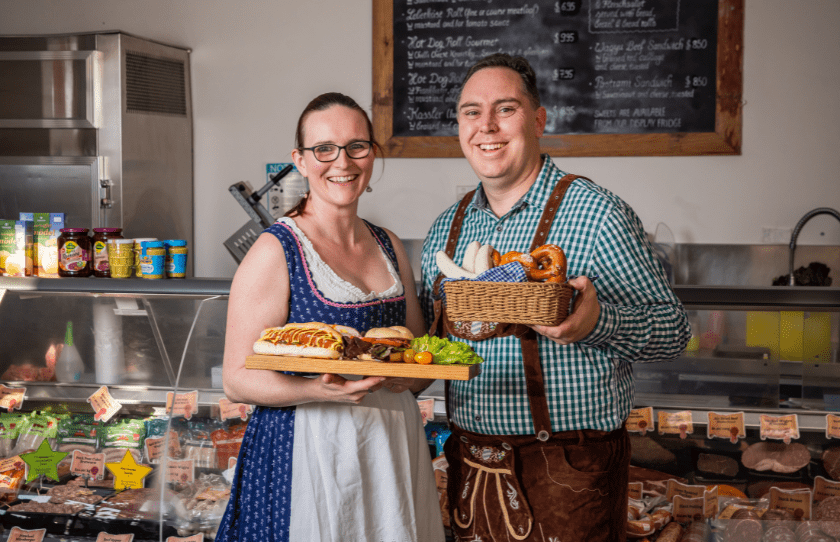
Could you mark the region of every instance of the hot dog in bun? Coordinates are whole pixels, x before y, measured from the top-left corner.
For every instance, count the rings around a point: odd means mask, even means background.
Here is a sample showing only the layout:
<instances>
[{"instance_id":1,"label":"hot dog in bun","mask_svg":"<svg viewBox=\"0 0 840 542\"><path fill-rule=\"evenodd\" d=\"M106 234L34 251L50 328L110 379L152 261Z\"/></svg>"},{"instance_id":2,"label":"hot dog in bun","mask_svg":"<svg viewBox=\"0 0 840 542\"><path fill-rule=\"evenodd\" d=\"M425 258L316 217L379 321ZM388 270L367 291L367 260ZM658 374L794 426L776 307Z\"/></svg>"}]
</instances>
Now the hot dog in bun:
<instances>
[{"instance_id":1,"label":"hot dog in bun","mask_svg":"<svg viewBox=\"0 0 840 542\"><path fill-rule=\"evenodd\" d=\"M344 344L341 332L326 324L318 322L310 322L308 323L291 323L281 327L275 327L264 330L260 338L254 345L253 349L256 354L263 354L302 357L327 358L337 359L342 356L344 349Z\"/></svg>"}]
</instances>

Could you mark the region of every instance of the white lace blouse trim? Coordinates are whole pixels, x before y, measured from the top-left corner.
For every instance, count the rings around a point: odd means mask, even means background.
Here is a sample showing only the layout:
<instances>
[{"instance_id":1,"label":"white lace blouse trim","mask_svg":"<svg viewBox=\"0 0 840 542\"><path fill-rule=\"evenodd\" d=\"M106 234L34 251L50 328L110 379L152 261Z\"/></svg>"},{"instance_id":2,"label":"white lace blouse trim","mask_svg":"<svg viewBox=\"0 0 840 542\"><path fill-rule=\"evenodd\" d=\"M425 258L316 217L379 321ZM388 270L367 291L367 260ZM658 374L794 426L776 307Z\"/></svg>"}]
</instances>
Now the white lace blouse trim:
<instances>
[{"instance_id":1,"label":"white lace blouse trim","mask_svg":"<svg viewBox=\"0 0 840 542\"><path fill-rule=\"evenodd\" d=\"M398 274L390 259L381 247L379 252L387 267L389 273L394 280L394 284L383 292L372 292L366 293L356 286L338 276L321 258L312 245L310 241L291 217L283 217L278 220L291 228L300 241L309 270L318 289L323 293L325 297L336 302L349 303L367 302L376 299L395 297L403 294L403 286Z\"/></svg>"}]
</instances>

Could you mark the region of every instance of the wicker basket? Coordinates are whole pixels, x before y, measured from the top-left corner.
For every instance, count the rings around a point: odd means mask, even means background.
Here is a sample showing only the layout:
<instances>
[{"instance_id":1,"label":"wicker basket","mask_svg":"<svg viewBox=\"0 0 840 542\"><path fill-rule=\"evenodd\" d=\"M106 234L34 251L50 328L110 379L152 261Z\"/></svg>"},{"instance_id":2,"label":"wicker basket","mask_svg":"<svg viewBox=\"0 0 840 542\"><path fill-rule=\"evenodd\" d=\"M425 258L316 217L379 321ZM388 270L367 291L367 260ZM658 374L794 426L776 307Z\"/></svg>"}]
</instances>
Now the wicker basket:
<instances>
[{"instance_id":1,"label":"wicker basket","mask_svg":"<svg viewBox=\"0 0 840 542\"><path fill-rule=\"evenodd\" d=\"M480 321L555 326L564 320L568 314L573 288L567 284L532 282L514 283L473 281L463 280L444 283L447 316L453 321Z\"/></svg>"}]
</instances>

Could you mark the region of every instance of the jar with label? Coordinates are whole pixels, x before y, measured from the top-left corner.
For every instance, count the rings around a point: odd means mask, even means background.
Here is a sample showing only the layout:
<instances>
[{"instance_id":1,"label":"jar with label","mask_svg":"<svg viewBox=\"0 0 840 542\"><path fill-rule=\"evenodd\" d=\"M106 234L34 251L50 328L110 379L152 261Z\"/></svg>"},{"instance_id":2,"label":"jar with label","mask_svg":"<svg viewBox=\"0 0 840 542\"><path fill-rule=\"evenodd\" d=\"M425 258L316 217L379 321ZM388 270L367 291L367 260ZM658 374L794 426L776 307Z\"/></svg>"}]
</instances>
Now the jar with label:
<instances>
[{"instance_id":1,"label":"jar with label","mask_svg":"<svg viewBox=\"0 0 840 542\"><path fill-rule=\"evenodd\" d=\"M57 241L58 253L58 273L60 277L86 277L92 274L92 247L87 228L63 228Z\"/></svg>"},{"instance_id":2,"label":"jar with label","mask_svg":"<svg viewBox=\"0 0 840 542\"><path fill-rule=\"evenodd\" d=\"M110 277L110 263L108 249L108 241L114 239L122 239L122 228L93 228L94 234L92 238L93 254L93 274L97 277Z\"/></svg>"},{"instance_id":3,"label":"jar with label","mask_svg":"<svg viewBox=\"0 0 840 542\"><path fill-rule=\"evenodd\" d=\"M149 241L157 241L157 238L135 238L134 248L135 256L134 260L135 264L135 275L138 277L142 277L141 261L142 259L142 243Z\"/></svg>"},{"instance_id":4,"label":"jar with label","mask_svg":"<svg viewBox=\"0 0 840 542\"><path fill-rule=\"evenodd\" d=\"M141 245L141 266L142 278L149 279L164 279L165 271L166 250L163 241L144 241Z\"/></svg>"},{"instance_id":5,"label":"jar with label","mask_svg":"<svg viewBox=\"0 0 840 542\"><path fill-rule=\"evenodd\" d=\"M166 273L168 278L186 278L186 267L188 251L186 240L166 240L164 243L166 247Z\"/></svg>"}]
</instances>

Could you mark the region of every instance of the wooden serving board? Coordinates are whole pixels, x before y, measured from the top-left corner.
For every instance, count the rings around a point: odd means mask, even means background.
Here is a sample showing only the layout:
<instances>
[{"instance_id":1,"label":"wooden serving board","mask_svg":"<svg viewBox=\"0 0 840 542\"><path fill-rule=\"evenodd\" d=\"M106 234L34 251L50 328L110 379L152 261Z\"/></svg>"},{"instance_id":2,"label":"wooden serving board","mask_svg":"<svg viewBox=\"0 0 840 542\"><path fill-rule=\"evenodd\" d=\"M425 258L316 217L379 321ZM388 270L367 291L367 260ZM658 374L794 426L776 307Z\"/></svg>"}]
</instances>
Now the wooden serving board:
<instances>
[{"instance_id":1,"label":"wooden serving board","mask_svg":"<svg viewBox=\"0 0 840 542\"><path fill-rule=\"evenodd\" d=\"M371 376L381 376L452 380L468 380L480 375L480 364L470 365L425 365L410 363L390 363L365 361L293 357L255 354L246 358L245 367L251 369L261 369L318 373L326 373Z\"/></svg>"}]
</instances>

